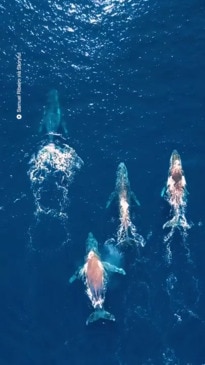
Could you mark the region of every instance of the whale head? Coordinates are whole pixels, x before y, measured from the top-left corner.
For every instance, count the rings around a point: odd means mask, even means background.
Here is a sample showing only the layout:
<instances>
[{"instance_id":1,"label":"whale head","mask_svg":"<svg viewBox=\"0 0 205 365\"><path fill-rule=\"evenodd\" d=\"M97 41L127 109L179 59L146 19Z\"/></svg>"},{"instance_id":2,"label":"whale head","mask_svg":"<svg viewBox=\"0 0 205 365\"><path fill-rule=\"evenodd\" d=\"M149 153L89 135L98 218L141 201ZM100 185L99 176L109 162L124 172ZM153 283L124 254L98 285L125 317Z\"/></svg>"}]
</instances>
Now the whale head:
<instances>
[{"instance_id":1,"label":"whale head","mask_svg":"<svg viewBox=\"0 0 205 365\"><path fill-rule=\"evenodd\" d=\"M178 152L176 151L178 150L173 150L170 160L170 165L178 164L181 165L181 158Z\"/></svg>"},{"instance_id":2,"label":"whale head","mask_svg":"<svg viewBox=\"0 0 205 365\"><path fill-rule=\"evenodd\" d=\"M181 159L179 154L175 149L172 153L170 160L170 167L169 172L175 182L177 183L181 180L183 175L182 164Z\"/></svg>"},{"instance_id":3,"label":"whale head","mask_svg":"<svg viewBox=\"0 0 205 365\"><path fill-rule=\"evenodd\" d=\"M124 162L122 162L118 165L117 172L117 176L120 177L127 177L128 173L127 172L126 164L125 166Z\"/></svg>"},{"instance_id":4,"label":"whale head","mask_svg":"<svg viewBox=\"0 0 205 365\"><path fill-rule=\"evenodd\" d=\"M94 236L91 232L89 232L88 237L86 241L86 252L89 253L90 251L94 251L97 255L98 253L98 243Z\"/></svg>"},{"instance_id":5,"label":"whale head","mask_svg":"<svg viewBox=\"0 0 205 365\"><path fill-rule=\"evenodd\" d=\"M48 92L47 96L47 100L48 104L53 104L58 103L59 99L58 92L56 89L52 89Z\"/></svg>"}]
</instances>

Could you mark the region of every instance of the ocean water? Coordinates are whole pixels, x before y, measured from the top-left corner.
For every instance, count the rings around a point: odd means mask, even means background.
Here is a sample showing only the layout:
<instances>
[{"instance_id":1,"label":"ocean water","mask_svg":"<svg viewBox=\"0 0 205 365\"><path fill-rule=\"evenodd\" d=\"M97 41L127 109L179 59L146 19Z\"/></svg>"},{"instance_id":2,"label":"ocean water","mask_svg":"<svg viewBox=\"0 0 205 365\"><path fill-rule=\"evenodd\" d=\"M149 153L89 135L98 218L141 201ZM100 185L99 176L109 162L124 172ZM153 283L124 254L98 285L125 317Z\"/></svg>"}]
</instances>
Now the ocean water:
<instances>
[{"instance_id":1,"label":"ocean water","mask_svg":"<svg viewBox=\"0 0 205 365\"><path fill-rule=\"evenodd\" d=\"M205 365L205 309L204 229L205 219L204 165L205 147L204 143L205 23L205 6L202 0L192 1L105 0L69 2L64 0L58 1L16 0L9 3L4 0L0 5L2 58L1 65L1 148L0 171L1 175L0 232L1 239L0 262L0 364L5 365L162 365ZM126 276L111 275L106 294L105 308L115 315L116 323L99 322L86 326L86 319L93 310L81 281L69 286L68 279L84 261L86 237L91 230L99 242L100 249L106 258L104 241L115 238L119 223L119 213L115 206L105 209L109 195L114 190L117 166L122 160L127 166L131 186L142 206L131 205L131 219L147 242L139 254L135 248L127 247L120 262L126 271ZM65 153L65 144L73 149L73 162L66 172L54 173L47 182L38 179L47 178L47 170L40 169L32 182L29 172L33 165L28 163L48 144L48 135L38 132L48 92L53 89L58 89L62 117L69 135L56 137L55 142L60 152ZM170 155L175 148L180 153L187 182L188 196L186 215L191 227L185 239L177 230L169 243L172 256L169 261L163 225L169 218L169 206L160 195L167 178ZM53 214L39 213L39 199L43 196L44 203L51 207ZM20 78L21 119L17 119L17 84ZM18 57L21 57L21 73L17 75ZM110 257L119 261L119 257Z\"/></svg>"}]
</instances>

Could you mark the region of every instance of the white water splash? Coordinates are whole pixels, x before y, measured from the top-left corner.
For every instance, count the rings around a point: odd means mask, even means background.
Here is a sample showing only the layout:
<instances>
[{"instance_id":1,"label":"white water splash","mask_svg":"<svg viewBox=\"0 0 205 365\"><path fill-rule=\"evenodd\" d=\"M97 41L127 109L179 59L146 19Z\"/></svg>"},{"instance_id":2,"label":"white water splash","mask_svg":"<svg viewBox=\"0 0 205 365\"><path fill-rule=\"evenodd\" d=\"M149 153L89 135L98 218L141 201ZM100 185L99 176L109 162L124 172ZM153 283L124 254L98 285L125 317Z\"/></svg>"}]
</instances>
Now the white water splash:
<instances>
[{"instance_id":1,"label":"white water splash","mask_svg":"<svg viewBox=\"0 0 205 365\"><path fill-rule=\"evenodd\" d=\"M38 215L42 213L63 219L67 218L66 209L68 201L68 190L69 186L73 180L73 177L76 170L80 169L83 164L83 162L77 154L74 149L64 143L62 147L52 143L50 143L40 148L37 155L33 155L29 163L30 164L30 168L28 172L35 201L36 210L35 214Z\"/></svg>"}]
</instances>

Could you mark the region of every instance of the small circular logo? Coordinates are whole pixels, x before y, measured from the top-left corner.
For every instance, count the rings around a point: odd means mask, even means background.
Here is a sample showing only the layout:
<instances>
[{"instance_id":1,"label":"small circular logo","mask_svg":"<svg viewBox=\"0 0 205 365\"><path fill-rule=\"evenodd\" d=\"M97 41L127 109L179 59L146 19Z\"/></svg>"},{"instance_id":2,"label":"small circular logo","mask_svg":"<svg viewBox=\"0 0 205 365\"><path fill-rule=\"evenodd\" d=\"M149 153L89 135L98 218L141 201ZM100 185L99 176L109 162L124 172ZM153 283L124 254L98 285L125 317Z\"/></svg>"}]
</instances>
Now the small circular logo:
<instances>
[{"instance_id":1,"label":"small circular logo","mask_svg":"<svg viewBox=\"0 0 205 365\"><path fill-rule=\"evenodd\" d=\"M16 117L18 119L22 119L22 115L21 114L17 114Z\"/></svg>"}]
</instances>

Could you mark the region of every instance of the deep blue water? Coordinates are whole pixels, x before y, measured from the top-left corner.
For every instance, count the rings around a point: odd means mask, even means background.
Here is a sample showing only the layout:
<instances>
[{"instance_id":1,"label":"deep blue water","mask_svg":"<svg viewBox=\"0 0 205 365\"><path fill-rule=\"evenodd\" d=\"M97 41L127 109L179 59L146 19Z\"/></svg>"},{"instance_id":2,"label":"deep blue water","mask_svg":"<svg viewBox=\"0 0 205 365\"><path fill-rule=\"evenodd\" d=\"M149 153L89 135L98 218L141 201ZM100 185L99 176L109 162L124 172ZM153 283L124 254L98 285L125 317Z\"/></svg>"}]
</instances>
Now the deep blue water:
<instances>
[{"instance_id":1,"label":"deep blue water","mask_svg":"<svg viewBox=\"0 0 205 365\"><path fill-rule=\"evenodd\" d=\"M55 1L16 0L11 3L4 1L0 4L2 57L1 64L1 155L0 266L0 364L5 365L105 365L177 365L201 365L205 363L205 305L204 232L205 214L204 169L205 147L204 143L205 25L205 6L202 0L176 1L117 0L81 1L74 3ZM111 276L106 296L105 308L116 316L116 323L96 323L88 327L84 324L92 309L81 281L69 286L68 279L83 261L87 233L92 231L101 245L109 238L115 237L119 221L117 209L105 210L106 201L114 188L117 166L123 160L128 168L131 187L141 202L141 208L132 207L132 219L140 234L148 238L146 246L140 250L140 259L135 250L125 250L122 264L127 273L126 277ZM40 216L40 223L35 216L35 200L28 174L30 159L48 138L38 132L47 93L53 88L57 88L63 114L69 133L66 143L73 148L84 162L84 166L76 173L68 190L69 199L64 208L68 216L64 223L48 216ZM166 260L166 246L162 226L169 217L169 208L160 195L167 178L170 156L175 147L181 156L189 191L186 217L193 225L185 242L191 253L189 259L180 234L176 232L171 243L172 260L169 265ZM16 69L18 51L22 58L22 119L16 119L17 99L17 80ZM55 195L48 191L48 199L54 199ZM66 235L67 243L62 245Z\"/></svg>"}]
</instances>

